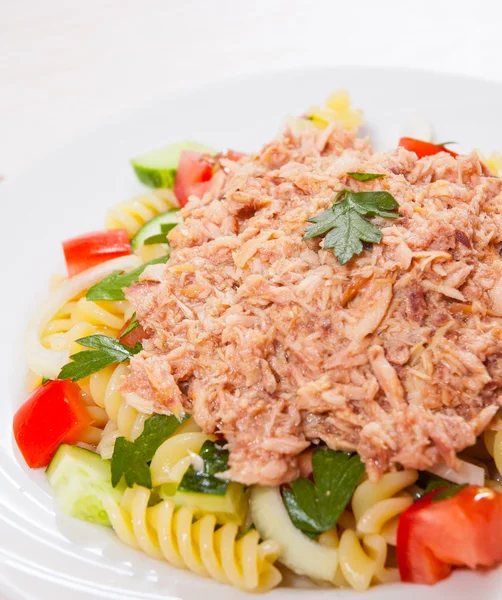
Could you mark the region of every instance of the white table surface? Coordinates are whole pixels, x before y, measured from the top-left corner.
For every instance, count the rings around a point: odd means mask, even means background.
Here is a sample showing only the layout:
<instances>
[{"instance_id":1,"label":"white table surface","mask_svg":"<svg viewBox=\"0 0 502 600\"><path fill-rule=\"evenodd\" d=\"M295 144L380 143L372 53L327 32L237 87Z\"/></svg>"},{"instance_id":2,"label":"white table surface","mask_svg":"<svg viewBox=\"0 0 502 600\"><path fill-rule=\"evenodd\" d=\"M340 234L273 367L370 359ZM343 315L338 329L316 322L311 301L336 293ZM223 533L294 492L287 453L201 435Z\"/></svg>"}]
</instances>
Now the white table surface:
<instances>
[{"instance_id":1,"label":"white table surface","mask_svg":"<svg viewBox=\"0 0 502 600\"><path fill-rule=\"evenodd\" d=\"M302 66L353 65L405 66L471 75L502 81L502 0L345 0L0 0L0 173L11 177L25 170L36 157L104 120L174 90L237 74Z\"/></svg>"}]
</instances>

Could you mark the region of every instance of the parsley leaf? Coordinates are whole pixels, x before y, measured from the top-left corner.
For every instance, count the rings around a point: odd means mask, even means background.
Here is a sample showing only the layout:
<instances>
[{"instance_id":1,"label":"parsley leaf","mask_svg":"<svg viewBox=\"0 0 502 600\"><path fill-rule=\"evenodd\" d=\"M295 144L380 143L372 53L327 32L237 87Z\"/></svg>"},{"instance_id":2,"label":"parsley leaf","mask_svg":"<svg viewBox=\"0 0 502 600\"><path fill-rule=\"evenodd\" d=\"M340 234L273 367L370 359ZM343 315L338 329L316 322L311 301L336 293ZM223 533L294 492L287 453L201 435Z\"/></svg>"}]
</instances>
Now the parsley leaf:
<instances>
[{"instance_id":1,"label":"parsley leaf","mask_svg":"<svg viewBox=\"0 0 502 600\"><path fill-rule=\"evenodd\" d=\"M341 265L347 263L353 256L362 252L363 248L362 242L379 243L382 237L382 231L363 217L399 218L399 214L395 210L399 205L390 193L381 191L371 192L353 192L349 190L344 190L336 195L333 206L308 220L313 224L306 231L303 239L306 240L326 234L323 249L332 248Z\"/></svg>"},{"instance_id":2,"label":"parsley leaf","mask_svg":"<svg viewBox=\"0 0 502 600\"><path fill-rule=\"evenodd\" d=\"M161 232L158 234L149 237L144 240L143 245L151 245L159 243L168 243L168 240L166 238L167 234L175 227L177 226L177 223L166 223L160 225Z\"/></svg>"},{"instance_id":3,"label":"parsley leaf","mask_svg":"<svg viewBox=\"0 0 502 600\"><path fill-rule=\"evenodd\" d=\"M42 386L51 381L51 379L49 378L43 377L41 383Z\"/></svg>"},{"instance_id":4,"label":"parsley leaf","mask_svg":"<svg viewBox=\"0 0 502 600\"><path fill-rule=\"evenodd\" d=\"M124 330L120 335L119 337L120 339L124 337L139 326L140 324L136 317L136 312L134 312L129 321L129 322Z\"/></svg>"},{"instance_id":5,"label":"parsley leaf","mask_svg":"<svg viewBox=\"0 0 502 600\"><path fill-rule=\"evenodd\" d=\"M58 379L69 379L76 381L84 378L112 364L122 362L130 358L142 350L142 346L139 342L133 347L125 345L114 338L103 335L93 335L75 340L84 347L93 348L93 350L87 350L79 352L70 356L71 362L63 366L61 371L58 376Z\"/></svg>"},{"instance_id":6,"label":"parsley leaf","mask_svg":"<svg viewBox=\"0 0 502 600\"><path fill-rule=\"evenodd\" d=\"M195 493L203 493L217 495L225 495L228 485L228 481L217 478L215 474L226 471L228 467L229 452L223 448L226 443L225 441L212 441L208 440L203 445L199 453L204 462L203 471L197 471L191 464L185 473L178 487L180 491Z\"/></svg>"},{"instance_id":7,"label":"parsley leaf","mask_svg":"<svg viewBox=\"0 0 502 600\"><path fill-rule=\"evenodd\" d=\"M434 502L441 500L450 498L458 492L466 487L469 484L456 484L442 478L436 477L430 479L421 497L422 497L433 491L441 490L436 494L435 494L432 500Z\"/></svg>"},{"instance_id":8,"label":"parsley leaf","mask_svg":"<svg viewBox=\"0 0 502 600\"><path fill-rule=\"evenodd\" d=\"M123 289L129 287L132 283L136 282L146 267L150 265L167 262L169 255L152 260L127 273L115 270L102 280L87 290L86 297L89 300L121 300L125 299Z\"/></svg>"},{"instance_id":9,"label":"parsley leaf","mask_svg":"<svg viewBox=\"0 0 502 600\"><path fill-rule=\"evenodd\" d=\"M352 172L347 172L347 175L357 180L357 181L364 182L373 180L385 177L387 175L385 174L368 173Z\"/></svg>"},{"instance_id":10,"label":"parsley leaf","mask_svg":"<svg viewBox=\"0 0 502 600\"><path fill-rule=\"evenodd\" d=\"M290 483L291 490L286 488L283 492L285 504L293 524L310 537L317 537L323 532L333 528L349 502L352 495L364 472L364 465L361 461L359 455L335 451L325 448L320 448L315 451L312 457L312 461L314 484L309 479L301 478Z\"/></svg>"},{"instance_id":11,"label":"parsley leaf","mask_svg":"<svg viewBox=\"0 0 502 600\"><path fill-rule=\"evenodd\" d=\"M175 433L185 420L180 421L173 415L169 416L156 414L145 420L143 431L133 443L124 437L117 437L111 463L111 474L113 487L117 487L123 476L128 487L132 487L136 484L148 488L152 488L152 482L149 464L160 445Z\"/></svg>"}]
</instances>

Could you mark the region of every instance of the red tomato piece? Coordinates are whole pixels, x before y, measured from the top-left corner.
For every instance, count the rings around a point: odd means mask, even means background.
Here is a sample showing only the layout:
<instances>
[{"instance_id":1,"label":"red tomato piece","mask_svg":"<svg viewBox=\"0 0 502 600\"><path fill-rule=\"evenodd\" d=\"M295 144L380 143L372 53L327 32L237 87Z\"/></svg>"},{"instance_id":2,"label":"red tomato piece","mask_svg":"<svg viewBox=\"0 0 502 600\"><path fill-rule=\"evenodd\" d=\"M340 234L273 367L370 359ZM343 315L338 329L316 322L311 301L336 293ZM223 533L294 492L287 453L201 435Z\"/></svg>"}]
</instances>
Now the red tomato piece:
<instances>
[{"instance_id":1,"label":"red tomato piece","mask_svg":"<svg viewBox=\"0 0 502 600\"><path fill-rule=\"evenodd\" d=\"M490 567L502 559L502 538L500 534L502 526L502 494L488 488L475 486L467 486L448 499L433 501L434 497L440 490L433 492L414 504L400 516L397 534L397 555L401 581L423 584L432 584L447 577L454 566L461 566L473 569L479 566Z\"/></svg>"},{"instance_id":2,"label":"red tomato piece","mask_svg":"<svg viewBox=\"0 0 502 600\"><path fill-rule=\"evenodd\" d=\"M175 178L174 192L181 206L185 206L188 201L189 196L193 194L199 197L203 195L209 187L214 170L214 160L201 153L193 151L183 151L181 154Z\"/></svg>"},{"instance_id":3,"label":"red tomato piece","mask_svg":"<svg viewBox=\"0 0 502 600\"><path fill-rule=\"evenodd\" d=\"M85 270L108 260L131 254L131 247L128 235L125 230L119 229L117 230L93 232L70 239L63 242L63 248L69 276L71 277Z\"/></svg>"},{"instance_id":4,"label":"red tomato piece","mask_svg":"<svg viewBox=\"0 0 502 600\"><path fill-rule=\"evenodd\" d=\"M15 414L13 423L14 435L18 446L28 466L32 468L46 467L61 443L76 443L84 429L92 423L92 419L81 396L79 388L71 381L54 380L39 387L33 392Z\"/></svg>"},{"instance_id":5,"label":"red tomato piece","mask_svg":"<svg viewBox=\"0 0 502 600\"><path fill-rule=\"evenodd\" d=\"M127 328L132 320L130 319L125 322L122 328L119 332L117 336L121 343L134 347L137 342L141 342L147 337L145 332L141 325L136 326L135 328L125 335L122 334Z\"/></svg>"},{"instance_id":6,"label":"red tomato piece","mask_svg":"<svg viewBox=\"0 0 502 600\"><path fill-rule=\"evenodd\" d=\"M438 145L408 137L404 137L399 140L399 145L412 152L415 152L418 158L423 158L423 157L436 154L440 152L445 152L454 157L458 156L458 154L450 150L444 146Z\"/></svg>"}]
</instances>

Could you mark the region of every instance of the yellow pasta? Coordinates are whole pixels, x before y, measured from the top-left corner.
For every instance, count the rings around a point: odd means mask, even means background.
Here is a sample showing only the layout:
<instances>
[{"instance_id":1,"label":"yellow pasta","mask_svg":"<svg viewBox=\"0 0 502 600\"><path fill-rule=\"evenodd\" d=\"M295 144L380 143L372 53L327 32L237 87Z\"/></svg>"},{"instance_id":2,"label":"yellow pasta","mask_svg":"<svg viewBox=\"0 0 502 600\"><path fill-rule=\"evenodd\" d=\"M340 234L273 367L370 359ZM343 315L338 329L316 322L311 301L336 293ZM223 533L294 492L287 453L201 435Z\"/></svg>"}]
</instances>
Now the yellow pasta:
<instances>
[{"instance_id":1,"label":"yellow pasta","mask_svg":"<svg viewBox=\"0 0 502 600\"><path fill-rule=\"evenodd\" d=\"M350 97L347 90L341 90L330 95L326 101L325 107L314 107L309 110L307 114L309 119L318 127L326 127L329 123L338 122L346 129L354 129L360 126L363 121L363 115L362 111L351 107Z\"/></svg>"},{"instance_id":2,"label":"yellow pasta","mask_svg":"<svg viewBox=\"0 0 502 600\"><path fill-rule=\"evenodd\" d=\"M67 350L74 354L83 348L74 341L87 335L100 334L116 337L122 326L132 314L133 310L127 301L109 302L92 302L83 297L66 303L45 328L41 337L41 345L56 351Z\"/></svg>"},{"instance_id":3,"label":"yellow pasta","mask_svg":"<svg viewBox=\"0 0 502 600\"><path fill-rule=\"evenodd\" d=\"M260 542L258 531L251 530L238 539L238 526L232 522L217 528L215 516L208 515L194 521L194 508L183 507L176 511L174 501L167 499L149 508L150 490L137 486L125 492L120 507L109 497L105 500L104 504L113 527L121 540L134 548L140 549L152 558L163 559L176 567L190 570L201 576L212 578L222 583L229 584L247 591L264 592L278 585L282 577L274 563L278 555L278 547L274 542L266 541Z\"/></svg>"},{"instance_id":4,"label":"yellow pasta","mask_svg":"<svg viewBox=\"0 0 502 600\"><path fill-rule=\"evenodd\" d=\"M111 458L116 438L122 436L132 441L138 437L143 430L144 422L150 415L141 413L126 403L120 390L120 385L128 370L128 364L121 363L117 365L112 365L90 376L88 380L88 386L89 392L95 403L106 411L109 421L104 429L102 438L97 449L102 458Z\"/></svg>"},{"instance_id":5,"label":"yellow pasta","mask_svg":"<svg viewBox=\"0 0 502 600\"><path fill-rule=\"evenodd\" d=\"M413 502L412 496L403 491L417 480L418 476L417 471L409 469L384 474L378 482L374 483L366 480L357 487L353 495L351 504L356 523L356 529L359 534L381 534L389 544L394 545L398 518L400 514L410 506Z\"/></svg>"},{"instance_id":6,"label":"yellow pasta","mask_svg":"<svg viewBox=\"0 0 502 600\"><path fill-rule=\"evenodd\" d=\"M185 431L169 438L158 448L152 460L150 467L153 485L160 485L164 483L179 483L191 463L192 455L198 454L205 441L210 440L216 440L215 436L205 434L199 431L186 431Z\"/></svg>"},{"instance_id":7,"label":"yellow pasta","mask_svg":"<svg viewBox=\"0 0 502 600\"><path fill-rule=\"evenodd\" d=\"M172 190L164 189L156 189L144 194L136 196L129 200L116 205L109 210L105 223L107 229L125 229L132 238L143 225L154 217L171 209L178 207L178 203Z\"/></svg>"}]
</instances>

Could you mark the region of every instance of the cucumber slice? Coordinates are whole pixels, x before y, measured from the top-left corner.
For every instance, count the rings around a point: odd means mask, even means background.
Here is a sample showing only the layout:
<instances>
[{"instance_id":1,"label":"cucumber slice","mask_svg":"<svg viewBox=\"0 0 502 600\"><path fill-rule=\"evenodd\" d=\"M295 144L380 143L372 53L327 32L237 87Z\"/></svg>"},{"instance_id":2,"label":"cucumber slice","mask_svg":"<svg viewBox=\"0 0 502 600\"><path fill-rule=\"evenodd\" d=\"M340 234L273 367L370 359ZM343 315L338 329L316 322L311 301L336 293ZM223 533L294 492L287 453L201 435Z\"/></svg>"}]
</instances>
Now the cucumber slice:
<instances>
[{"instance_id":1,"label":"cucumber slice","mask_svg":"<svg viewBox=\"0 0 502 600\"><path fill-rule=\"evenodd\" d=\"M195 151L213 155L217 153L214 149L192 141L183 141L173 145L161 148L131 160L132 165L139 180L146 185L153 188L173 188L176 172L178 165L181 152L187 150Z\"/></svg>"},{"instance_id":2,"label":"cucumber slice","mask_svg":"<svg viewBox=\"0 0 502 600\"><path fill-rule=\"evenodd\" d=\"M248 497L242 485L235 482L229 482L225 495L219 495L179 491L176 484L169 483L163 484L160 488L160 496L172 499L177 507L187 506L195 509L195 515L197 518L207 514L211 514L215 516L219 524L232 523L242 525L246 519L248 504Z\"/></svg>"},{"instance_id":3,"label":"cucumber slice","mask_svg":"<svg viewBox=\"0 0 502 600\"><path fill-rule=\"evenodd\" d=\"M102 501L104 497L110 496L118 503L124 491L124 486L112 487L110 461L101 459L99 455L89 450L75 446L65 444L61 444L46 471L49 482L53 490L55 499L62 511L71 516L89 522L112 527Z\"/></svg>"},{"instance_id":4,"label":"cucumber slice","mask_svg":"<svg viewBox=\"0 0 502 600\"><path fill-rule=\"evenodd\" d=\"M142 226L131 241L133 251L144 245L145 241L154 236L161 235L162 233L162 226L174 224L178 224L181 220L179 213L179 209L172 209L156 216ZM164 237L164 243L167 243L167 231ZM160 239L158 243L163 243Z\"/></svg>"},{"instance_id":5,"label":"cucumber slice","mask_svg":"<svg viewBox=\"0 0 502 600\"><path fill-rule=\"evenodd\" d=\"M338 549L322 545L306 536L294 526L285 507L278 487L269 487L253 486L251 490L250 505L251 516L256 528L263 539L271 540L277 542L280 547L280 561L296 573L302 575L306 575L314 579L334 582L338 564Z\"/></svg>"}]
</instances>

